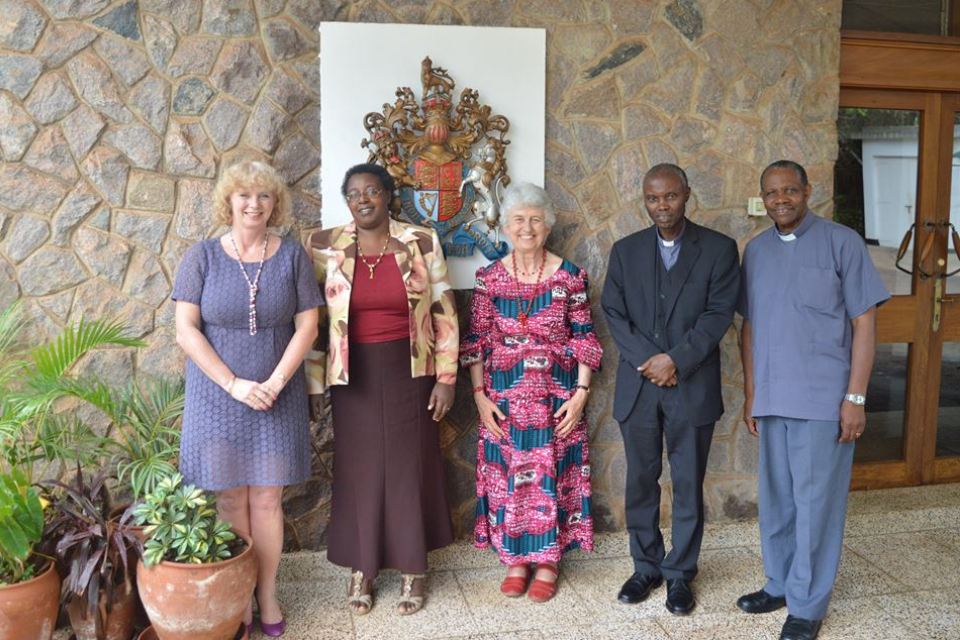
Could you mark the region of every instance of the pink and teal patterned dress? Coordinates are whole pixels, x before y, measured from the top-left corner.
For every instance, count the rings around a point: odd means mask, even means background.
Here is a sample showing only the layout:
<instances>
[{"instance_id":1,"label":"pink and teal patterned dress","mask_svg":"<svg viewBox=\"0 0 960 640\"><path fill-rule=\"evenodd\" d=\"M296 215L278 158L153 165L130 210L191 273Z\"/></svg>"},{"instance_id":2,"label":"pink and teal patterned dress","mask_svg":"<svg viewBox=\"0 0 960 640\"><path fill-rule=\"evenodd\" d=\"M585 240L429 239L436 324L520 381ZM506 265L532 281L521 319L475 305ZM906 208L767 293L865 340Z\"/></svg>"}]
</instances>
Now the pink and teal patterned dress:
<instances>
[{"instance_id":1,"label":"pink and teal patterned dress","mask_svg":"<svg viewBox=\"0 0 960 640\"><path fill-rule=\"evenodd\" d=\"M471 330L461 344L460 360L465 367L482 360L486 393L507 417L503 439L497 439L480 423L477 462L477 514L474 543L480 548L494 547L504 565L536 562L558 562L565 551L572 548L593 549L588 431L585 416L563 439L553 436L558 419L552 416L577 387L579 362L595 370L600 366L602 348L594 333L589 305L587 273L565 259L558 270L539 284L519 284L500 261L478 270L472 303ZM521 312L528 312L525 331L520 320Z\"/></svg>"}]
</instances>

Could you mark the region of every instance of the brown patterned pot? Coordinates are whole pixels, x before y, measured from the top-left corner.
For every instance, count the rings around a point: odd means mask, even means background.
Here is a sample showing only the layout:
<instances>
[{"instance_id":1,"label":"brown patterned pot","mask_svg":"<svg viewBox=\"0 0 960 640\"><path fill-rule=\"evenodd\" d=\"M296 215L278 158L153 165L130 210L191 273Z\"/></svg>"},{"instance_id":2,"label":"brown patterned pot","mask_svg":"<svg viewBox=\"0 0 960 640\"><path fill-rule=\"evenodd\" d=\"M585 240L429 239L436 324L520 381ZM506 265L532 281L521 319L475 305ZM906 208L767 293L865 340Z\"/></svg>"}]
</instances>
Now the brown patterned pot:
<instances>
[{"instance_id":1,"label":"brown patterned pot","mask_svg":"<svg viewBox=\"0 0 960 640\"><path fill-rule=\"evenodd\" d=\"M141 560L137 566L137 581L140 597L158 640L233 640L253 593L257 576L257 560L252 550L252 540L245 538L246 546L239 555L224 561L207 564L184 564L164 561L148 569Z\"/></svg>"},{"instance_id":2,"label":"brown patterned pot","mask_svg":"<svg viewBox=\"0 0 960 640\"><path fill-rule=\"evenodd\" d=\"M0 637L4 640L50 640L55 629L59 606L60 578L51 562L46 569L35 578L15 584L0 586Z\"/></svg>"},{"instance_id":3,"label":"brown patterned pot","mask_svg":"<svg viewBox=\"0 0 960 640\"><path fill-rule=\"evenodd\" d=\"M133 636L135 615L138 601L136 591L132 586L129 593L119 595L107 617L106 628L106 640L128 640ZM76 636L76 640L97 640L95 616L87 616L86 602L78 599L70 602L66 607L71 626Z\"/></svg>"}]
</instances>

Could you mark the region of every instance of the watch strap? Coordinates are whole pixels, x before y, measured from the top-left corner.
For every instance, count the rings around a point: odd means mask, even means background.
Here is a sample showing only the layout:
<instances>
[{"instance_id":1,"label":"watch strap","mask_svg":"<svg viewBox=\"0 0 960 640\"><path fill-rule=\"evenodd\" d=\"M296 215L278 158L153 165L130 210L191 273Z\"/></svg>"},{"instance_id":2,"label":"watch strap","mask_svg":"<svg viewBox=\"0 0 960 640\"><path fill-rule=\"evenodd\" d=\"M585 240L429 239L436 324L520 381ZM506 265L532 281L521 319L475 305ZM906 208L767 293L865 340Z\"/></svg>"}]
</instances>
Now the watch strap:
<instances>
[{"instance_id":1,"label":"watch strap","mask_svg":"<svg viewBox=\"0 0 960 640\"><path fill-rule=\"evenodd\" d=\"M855 405L860 406L864 406L866 401L865 396L861 394L849 393L845 395L845 400Z\"/></svg>"}]
</instances>

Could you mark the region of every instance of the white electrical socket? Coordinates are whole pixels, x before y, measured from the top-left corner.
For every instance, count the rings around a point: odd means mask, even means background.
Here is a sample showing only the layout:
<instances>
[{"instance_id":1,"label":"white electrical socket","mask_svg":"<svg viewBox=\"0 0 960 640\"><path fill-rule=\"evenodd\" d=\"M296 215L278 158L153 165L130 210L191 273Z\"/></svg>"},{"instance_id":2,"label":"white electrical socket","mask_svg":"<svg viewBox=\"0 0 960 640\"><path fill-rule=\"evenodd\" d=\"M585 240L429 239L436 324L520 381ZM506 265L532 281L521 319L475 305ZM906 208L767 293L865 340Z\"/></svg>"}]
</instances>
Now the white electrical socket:
<instances>
[{"instance_id":1,"label":"white electrical socket","mask_svg":"<svg viewBox=\"0 0 960 640\"><path fill-rule=\"evenodd\" d=\"M749 197L747 204L747 212L748 216L765 216L767 213L761 197Z\"/></svg>"}]
</instances>

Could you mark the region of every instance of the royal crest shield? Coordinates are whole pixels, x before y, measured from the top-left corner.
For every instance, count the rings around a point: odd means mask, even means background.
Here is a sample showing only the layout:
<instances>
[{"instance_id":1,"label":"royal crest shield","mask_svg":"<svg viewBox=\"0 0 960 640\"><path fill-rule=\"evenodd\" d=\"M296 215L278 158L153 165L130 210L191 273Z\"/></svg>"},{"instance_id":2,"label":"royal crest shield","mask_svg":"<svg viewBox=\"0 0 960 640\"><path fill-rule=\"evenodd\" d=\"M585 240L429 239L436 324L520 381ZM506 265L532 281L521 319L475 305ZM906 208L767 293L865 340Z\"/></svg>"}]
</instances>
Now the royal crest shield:
<instances>
[{"instance_id":1,"label":"royal crest shield","mask_svg":"<svg viewBox=\"0 0 960 640\"><path fill-rule=\"evenodd\" d=\"M435 67L428 56L421 64L422 95L419 104L410 87L398 87L394 103L385 103L380 112L370 112L364 118L364 126L371 137L361 140L361 146L369 151L368 161L384 166L396 182L399 192L397 214L413 223L431 226L438 232L447 256L468 257L478 249L490 260L504 256L508 246L498 237L499 209L502 190L509 182L505 153L510 122L506 117L492 113L492 108L479 102L479 91L467 88L462 90L455 107L452 98L455 84L446 69Z\"/></svg>"},{"instance_id":2,"label":"royal crest shield","mask_svg":"<svg viewBox=\"0 0 960 640\"><path fill-rule=\"evenodd\" d=\"M447 222L459 213L463 204L463 199L460 193L460 185L464 176L463 163L458 160L438 165L426 159L416 159L414 163L414 179L419 186L414 201L418 214L435 222Z\"/></svg>"}]
</instances>

